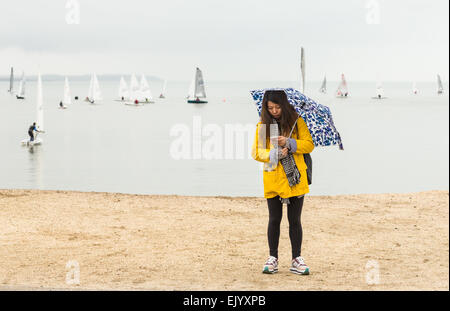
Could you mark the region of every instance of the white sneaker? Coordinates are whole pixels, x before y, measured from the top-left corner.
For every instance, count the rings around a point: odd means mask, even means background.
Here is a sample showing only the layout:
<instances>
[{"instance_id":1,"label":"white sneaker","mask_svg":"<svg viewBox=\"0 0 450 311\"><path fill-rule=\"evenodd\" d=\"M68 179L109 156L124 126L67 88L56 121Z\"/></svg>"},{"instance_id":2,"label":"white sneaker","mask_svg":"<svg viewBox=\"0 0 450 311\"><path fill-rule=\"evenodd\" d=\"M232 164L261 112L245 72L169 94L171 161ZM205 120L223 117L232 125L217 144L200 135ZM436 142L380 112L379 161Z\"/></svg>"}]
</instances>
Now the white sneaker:
<instances>
[{"instance_id":1,"label":"white sneaker","mask_svg":"<svg viewBox=\"0 0 450 311\"><path fill-rule=\"evenodd\" d=\"M270 274L277 273L278 271L278 261L276 257L270 256L269 256L263 268L263 273Z\"/></svg>"},{"instance_id":2,"label":"white sneaker","mask_svg":"<svg viewBox=\"0 0 450 311\"><path fill-rule=\"evenodd\" d=\"M299 256L299 257L296 258L292 260L292 264L290 270L292 273L304 275L309 275L309 268L305 263L303 258Z\"/></svg>"}]
</instances>

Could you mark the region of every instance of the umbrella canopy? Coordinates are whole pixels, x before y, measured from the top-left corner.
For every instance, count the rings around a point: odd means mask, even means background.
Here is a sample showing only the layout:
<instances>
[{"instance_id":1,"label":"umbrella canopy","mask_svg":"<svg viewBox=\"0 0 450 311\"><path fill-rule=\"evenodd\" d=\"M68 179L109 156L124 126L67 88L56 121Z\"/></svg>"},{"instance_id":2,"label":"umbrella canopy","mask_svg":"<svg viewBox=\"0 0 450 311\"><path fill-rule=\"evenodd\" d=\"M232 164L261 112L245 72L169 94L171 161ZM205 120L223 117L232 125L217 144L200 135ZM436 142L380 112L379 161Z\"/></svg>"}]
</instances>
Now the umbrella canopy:
<instances>
[{"instance_id":1,"label":"umbrella canopy","mask_svg":"<svg viewBox=\"0 0 450 311\"><path fill-rule=\"evenodd\" d=\"M256 103L258 114L261 115L262 103L265 91L272 90L282 90L285 92L290 103L304 120L311 134L315 146L325 146L338 145L341 150L344 149L340 135L334 125L330 109L326 106L317 103L300 92L292 88L272 88L270 89L254 90L250 92Z\"/></svg>"}]
</instances>

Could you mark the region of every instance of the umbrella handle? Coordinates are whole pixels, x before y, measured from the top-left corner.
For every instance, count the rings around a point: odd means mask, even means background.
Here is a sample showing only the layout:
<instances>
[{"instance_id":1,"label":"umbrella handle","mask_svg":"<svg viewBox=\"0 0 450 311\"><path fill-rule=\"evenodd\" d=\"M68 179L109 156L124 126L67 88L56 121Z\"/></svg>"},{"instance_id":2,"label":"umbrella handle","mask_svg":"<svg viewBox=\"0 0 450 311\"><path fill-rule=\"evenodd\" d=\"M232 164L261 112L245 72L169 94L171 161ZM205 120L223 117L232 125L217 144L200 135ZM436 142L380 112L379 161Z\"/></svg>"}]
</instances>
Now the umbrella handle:
<instances>
[{"instance_id":1,"label":"umbrella handle","mask_svg":"<svg viewBox=\"0 0 450 311\"><path fill-rule=\"evenodd\" d=\"M288 138L291 138L292 133L295 127L299 117L301 116L299 116L296 120L291 130L290 134Z\"/></svg>"}]
</instances>

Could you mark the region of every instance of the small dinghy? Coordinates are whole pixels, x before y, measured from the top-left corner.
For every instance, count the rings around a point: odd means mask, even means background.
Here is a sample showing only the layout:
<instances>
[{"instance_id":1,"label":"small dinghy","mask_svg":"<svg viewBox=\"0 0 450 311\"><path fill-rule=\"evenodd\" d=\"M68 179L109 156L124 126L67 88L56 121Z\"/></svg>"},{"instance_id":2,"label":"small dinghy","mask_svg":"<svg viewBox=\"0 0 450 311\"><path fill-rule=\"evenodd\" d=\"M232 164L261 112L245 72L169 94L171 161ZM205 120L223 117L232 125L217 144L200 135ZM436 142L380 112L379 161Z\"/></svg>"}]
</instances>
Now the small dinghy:
<instances>
[{"instance_id":1,"label":"small dinghy","mask_svg":"<svg viewBox=\"0 0 450 311\"><path fill-rule=\"evenodd\" d=\"M129 99L129 88L124 78L122 77L121 77L119 85L118 94L118 99L114 100L117 101L124 102Z\"/></svg>"},{"instance_id":2,"label":"small dinghy","mask_svg":"<svg viewBox=\"0 0 450 311\"><path fill-rule=\"evenodd\" d=\"M197 104L203 104L208 103L205 98L206 98L206 95L204 82L202 72L197 66L194 78L191 83L187 100L188 103Z\"/></svg>"},{"instance_id":3,"label":"small dinghy","mask_svg":"<svg viewBox=\"0 0 450 311\"><path fill-rule=\"evenodd\" d=\"M22 72L22 76L19 85L19 89L16 95L16 98L19 99L25 99L25 88L26 82L24 72Z\"/></svg>"},{"instance_id":4,"label":"small dinghy","mask_svg":"<svg viewBox=\"0 0 450 311\"><path fill-rule=\"evenodd\" d=\"M153 97L151 92L149 84L144 74L141 76L140 87L137 100L138 100L139 103L147 104L154 103Z\"/></svg>"},{"instance_id":5,"label":"small dinghy","mask_svg":"<svg viewBox=\"0 0 450 311\"><path fill-rule=\"evenodd\" d=\"M36 124L35 126L37 131L40 131L36 133L33 141L32 141L28 138L21 141L22 146L30 146L41 145L43 142L42 138L38 137L39 133L39 132L44 132L44 118L43 99L42 82L40 73L38 74L37 83L37 89L36 112Z\"/></svg>"},{"instance_id":6,"label":"small dinghy","mask_svg":"<svg viewBox=\"0 0 450 311\"><path fill-rule=\"evenodd\" d=\"M385 99L388 98L384 96L384 90L381 83L378 83L376 87L376 95L371 98L374 99Z\"/></svg>"},{"instance_id":7,"label":"small dinghy","mask_svg":"<svg viewBox=\"0 0 450 311\"><path fill-rule=\"evenodd\" d=\"M167 82L167 80L164 80L162 91L160 95L159 96L160 99L164 99L165 97Z\"/></svg>"},{"instance_id":8,"label":"small dinghy","mask_svg":"<svg viewBox=\"0 0 450 311\"><path fill-rule=\"evenodd\" d=\"M438 95L443 94L444 90L443 84L441 78L439 74L437 76L438 84L438 88L437 93L440 94Z\"/></svg>"},{"instance_id":9,"label":"small dinghy","mask_svg":"<svg viewBox=\"0 0 450 311\"><path fill-rule=\"evenodd\" d=\"M418 95L419 92L417 87L417 83L415 82L413 83L412 94L414 95Z\"/></svg>"},{"instance_id":10,"label":"small dinghy","mask_svg":"<svg viewBox=\"0 0 450 311\"><path fill-rule=\"evenodd\" d=\"M341 77L341 81L336 92L336 97L341 98L345 98L349 97L349 93L347 83L344 74L342 74Z\"/></svg>"},{"instance_id":11,"label":"small dinghy","mask_svg":"<svg viewBox=\"0 0 450 311\"><path fill-rule=\"evenodd\" d=\"M86 101L91 103L92 104L96 104L103 99L102 96L98 80L96 74L94 74L96 73L92 74L90 84L88 95L85 100Z\"/></svg>"},{"instance_id":12,"label":"small dinghy","mask_svg":"<svg viewBox=\"0 0 450 311\"><path fill-rule=\"evenodd\" d=\"M59 107L61 109L67 109L68 106L71 105L71 98L69 82L67 77L65 77L64 92L64 97L63 101L60 102Z\"/></svg>"},{"instance_id":13,"label":"small dinghy","mask_svg":"<svg viewBox=\"0 0 450 311\"><path fill-rule=\"evenodd\" d=\"M11 67L10 78L10 84L8 92L11 94L14 94L14 71L13 67Z\"/></svg>"},{"instance_id":14,"label":"small dinghy","mask_svg":"<svg viewBox=\"0 0 450 311\"><path fill-rule=\"evenodd\" d=\"M326 77L327 76L325 76L321 86L319 90L320 93L326 94L327 92L326 83L327 85Z\"/></svg>"}]
</instances>

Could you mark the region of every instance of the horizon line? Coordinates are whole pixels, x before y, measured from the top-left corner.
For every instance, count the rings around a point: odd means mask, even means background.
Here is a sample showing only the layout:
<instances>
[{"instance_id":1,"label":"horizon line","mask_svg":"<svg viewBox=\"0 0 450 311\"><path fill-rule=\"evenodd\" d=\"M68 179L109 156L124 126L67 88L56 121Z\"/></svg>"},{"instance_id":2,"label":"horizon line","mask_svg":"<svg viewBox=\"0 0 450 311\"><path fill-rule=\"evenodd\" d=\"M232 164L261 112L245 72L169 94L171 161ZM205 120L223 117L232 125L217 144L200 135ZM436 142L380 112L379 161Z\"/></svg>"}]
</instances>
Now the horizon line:
<instances>
[{"instance_id":1,"label":"horizon line","mask_svg":"<svg viewBox=\"0 0 450 311\"><path fill-rule=\"evenodd\" d=\"M205 82L211 82L215 83L220 82L233 82L237 83L244 82L248 83L253 82L263 83L266 82L279 82L300 83L300 80L291 80L287 79L275 80L253 80L249 79L241 80L219 79L205 79ZM68 75L54 74L40 74L43 80L51 81L64 80L65 77L83 79L88 78L92 75L87 73L88 74L72 74ZM431 80L399 80L401 79L389 80L381 80L382 83L403 83L407 82L416 83L433 83L437 81L435 79ZM158 76L149 74L144 74L148 79L164 81L165 80L175 82L190 82L190 80L173 80L162 78ZM120 74L95 74L99 77L103 77L107 79L119 78L122 76L130 76L133 74ZM370 80L364 79L358 80L347 80L347 83L369 83L380 82L376 79ZM0 75L0 81L10 81L10 75ZM24 76L30 81L37 79L37 74L32 74L34 75ZM310 80L306 83L322 83L323 80ZM342 80L328 80L327 78L327 83L338 83ZM20 75L14 75L14 81L20 81ZM446 79L443 83L450 83ZM141 74L137 75L140 76Z\"/></svg>"}]
</instances>

